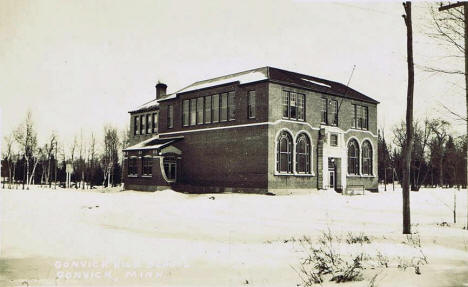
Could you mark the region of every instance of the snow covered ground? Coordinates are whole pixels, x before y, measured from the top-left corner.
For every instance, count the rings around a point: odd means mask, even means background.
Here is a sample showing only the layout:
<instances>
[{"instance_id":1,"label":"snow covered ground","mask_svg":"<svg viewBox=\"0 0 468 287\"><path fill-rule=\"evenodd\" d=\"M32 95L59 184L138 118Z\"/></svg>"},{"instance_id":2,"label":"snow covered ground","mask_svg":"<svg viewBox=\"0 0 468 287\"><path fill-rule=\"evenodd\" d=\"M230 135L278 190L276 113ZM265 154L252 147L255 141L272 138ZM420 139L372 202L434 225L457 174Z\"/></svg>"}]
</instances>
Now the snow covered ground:
<instances>
[{"instance_id":1,"label":"snow covered ground","mask_svg":"<svg viewBox=\"0 0 468 287\"><path fill-rule=\"evenodd\" d=\"M411 193L411 201L413 230L421 241L421 248L412 246L401 232L401 191L367 193L363 196L346 196L328 191L316 191L306 195L274 196L243 194L214 194L192 195L178 193L168 190L154 193L114 190L105 192L101 190L87 191L59 189L55 190L35 187L28 191L3 189L0 193L0 286L61 286L65 285L126 286L298 286L302 283L296 271L305 255L304 249L296 240L309 235L314 242L324 231L330 230L334 235L344 238L349 231L354 234L365 233L372 243L357 246L372 256L379 252L390 259L389 268L367 268L364 272L364 280L340 284L344 286L370 286L369 281L376 275L374 286L468 286L468 231L463 230L467 219L467 203L466 190L456 191L449 189L426 189ZM397 268L397 262L410 262L422 254L427 258L427 264L422 264L419 276L414 268ZM455 192L457 200L457 223L453 224L453 198ZM336 284L326 281L323 286Z\"/></svg>"}]
</instances>

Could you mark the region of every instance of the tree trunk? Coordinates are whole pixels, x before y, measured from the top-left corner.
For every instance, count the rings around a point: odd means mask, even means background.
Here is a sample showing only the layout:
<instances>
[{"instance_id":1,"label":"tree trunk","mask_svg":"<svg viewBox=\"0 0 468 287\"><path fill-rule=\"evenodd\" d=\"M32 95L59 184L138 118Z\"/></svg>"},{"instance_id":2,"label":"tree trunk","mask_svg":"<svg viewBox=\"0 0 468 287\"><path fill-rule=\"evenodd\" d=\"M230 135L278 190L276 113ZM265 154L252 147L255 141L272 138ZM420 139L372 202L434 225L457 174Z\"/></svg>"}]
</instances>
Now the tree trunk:
<instances>
[{"instance_id":1,"label":"tree trunk","mask_svg":"<svg viewBox=\"0 0 468 287\"><path fill-rule=\"evenodd\" d=\"M404 151L403 185L403 190L402 194L403 198L403 234L411 234L410 204L410 192L409 188L410 182L410 175L411 157L413 146L413 104L414 82L414 69L413 56L412 35L411 2L408 1L403 4L406 14L404 18L407 29L407 45L408 79L407 101L406 120L406 145Z\"/></svg>"}]
</instances>

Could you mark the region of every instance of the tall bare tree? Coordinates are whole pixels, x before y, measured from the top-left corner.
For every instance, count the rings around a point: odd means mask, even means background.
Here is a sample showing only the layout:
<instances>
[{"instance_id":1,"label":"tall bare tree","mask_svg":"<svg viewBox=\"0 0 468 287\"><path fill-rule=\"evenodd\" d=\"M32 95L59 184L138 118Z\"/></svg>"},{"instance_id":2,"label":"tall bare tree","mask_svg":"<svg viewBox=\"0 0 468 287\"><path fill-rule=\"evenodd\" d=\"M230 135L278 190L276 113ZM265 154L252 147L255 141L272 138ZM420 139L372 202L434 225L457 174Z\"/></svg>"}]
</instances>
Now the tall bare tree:
<instances>
[{"instance_id":1,"label":"tall bare tree","mask_svg":"<svg viewBox=\"0 0 468 287\"><path fill-rule=\"evenodd\" d=\"M19 145L26 162L26 178L23 178L23 189L24 187L24 182L26 182L28 190L31 182L31 178L34 176L30 176L30 168L31 162L37 154L37 135L34 126L31 111L28 111L26 117L26 118L14 132L14 136L16 141Z\"/></svg>"},{"instance_id":2,"label":"tall bare tree","mask_svg":"<svg viewBox=\"0 0 468 287\"><path fill-rule=\"evenodd\" d=\"M407 29L407 45L408 79L407 101L406 120L406 143L404 151L404 161L405 165L403 169L403 193L402 191L403 199L403 234L411 234L410 204L410 192L409 188L410 180L410 172L411 156L413 145L413 104L414 82L414 71L412 33L412 25L411 2L407 0L403 5L405 12L403 16Z\"/></svg>"},{"instance_id":3,"label":"tall bare tree","mask_svg":"<svg viewBox=\"0 0 468 287\"><path fill-rule=\"evenodd\" d=\"M107 181L107 186L111 186L113 183L112 176L113 178L113 171L116 164L118 164L118 151L120 143L117 129L107 124L104 128L104 153L102 158L102 162L104 173L104 180L103 184L106 185L106 179Z\"/></svg>"}]
</instances>

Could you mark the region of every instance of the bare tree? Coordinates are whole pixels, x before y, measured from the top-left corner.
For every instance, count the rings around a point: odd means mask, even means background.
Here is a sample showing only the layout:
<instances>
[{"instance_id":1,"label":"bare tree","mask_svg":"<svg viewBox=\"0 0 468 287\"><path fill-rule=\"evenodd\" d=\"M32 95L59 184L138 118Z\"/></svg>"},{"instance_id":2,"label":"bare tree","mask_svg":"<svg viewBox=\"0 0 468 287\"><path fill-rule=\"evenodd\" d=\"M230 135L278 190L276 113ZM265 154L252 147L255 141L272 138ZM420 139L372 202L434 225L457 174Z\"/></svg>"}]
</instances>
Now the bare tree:
<instances>
[{"instance_id":1,"label":"bare tree","mask_svg":"<svg viewBox=\"0 0 468 287\"><path fill-rule=\"evenodd\" d=\"M96 139L93 133L92 132L89 146L89 150L88 155L89 159L88 160L90 174L88 175L89 185L92 189L93 185L93 181L95 173L95 162L97 157L96 148Z\"/></svg>"},{"instance_id":2,"label":"bare tree","mask_svg":"<svg viewBox=\"0 0 468 287\"><path fill-rule=\"evenodd\" d=\"M412 31L411 1L406 1L403 5L405 12L403 16L407 29L407 35L408 79L407 101L406 120L406 143L404 151L404 158L405 166L403 169L403 193L402 191L403 199L403 234L411 234L410 205L410 192L409 188L410 180L410 172L411 156L413 145L413 104L414 82L414 69L413 54Z\"/></svg>"},{"instance_id":3,"label":"bare tree","mask_svg":"<svg viewBox=\"0 0 468 287\"><path fill-rule=\"evenodd\" d=\"M435 119L430 122L430 127L434 135L434 137L433 142L439 153L440 153L438 159L439 175L439 179L438 186L442 186L443 184L443 170L442 166L443 160L443 148L445 143L448 138L448 129L450 125L447 121L440 119Z\"/></svg>"},{"instance_id":4,"label":"bare tree","mask_svg":"<svg viewBox=\"0 0 468 287\"><path fill-rule=\"evenodd\" d=\"M23 177L23 190L25 181L28 189L31 182L31 178L34 176L30 176L30 168L31 162L37 154L37 136L33 123L32 115L31 111L28 111L26 117L25 121L15 130L14 135L16 141L20 147L26 162L26 178ZM34 167L32 171L36 171ZM35 166L37 162L33 165Z\"/></svg>"},{"instance_id":5,"label":"bare tree","mask_svg":"<svg viewBox=\"0 0 468 287\"><path fill-rule=\"evenodd\" d=\"M117 129L108 125L104 126L104 153L102 158L102 162L104 173L104 180L103 184L106 185L106 179L107 181L107 186L111 186L113 183L112 176L113 178L113 170L116 164L118 164L118 149L120 144Z\"/></svg>"},{"instance_id":6,"label":"bare tree","mask_svg":"<svg viewBox=\"0 0 468 287\"><path fill-rule=\"evenodd\" d=\"M4 138L6 146L2 156L3 157L5 161L7 166L9 179L8 180L8 188L12 189L11 188L12 182L14 177L14 173L16 165L17 157L15 156L14 139L12 135L9 135Z\"/></svg>"},{"instance_id":7,"label":"bare tree","mask_svg":"<svg viewBox=\"0 0 468 287\"><path fill-rule=\"evenodd\" d=\"M49 138L49 139L48 143L46 143L43 150L44 150L44 155L46 156L46 160L43 162L47 165L43 168L43 172L46 171L45 174L45 183L51 187L51 182L52 184L51 177L52 179L51 172L52 159L54 156L54 151L56 150L57 146L57 139L55 132L52 132Z\"/></svg>"}]
</instances>

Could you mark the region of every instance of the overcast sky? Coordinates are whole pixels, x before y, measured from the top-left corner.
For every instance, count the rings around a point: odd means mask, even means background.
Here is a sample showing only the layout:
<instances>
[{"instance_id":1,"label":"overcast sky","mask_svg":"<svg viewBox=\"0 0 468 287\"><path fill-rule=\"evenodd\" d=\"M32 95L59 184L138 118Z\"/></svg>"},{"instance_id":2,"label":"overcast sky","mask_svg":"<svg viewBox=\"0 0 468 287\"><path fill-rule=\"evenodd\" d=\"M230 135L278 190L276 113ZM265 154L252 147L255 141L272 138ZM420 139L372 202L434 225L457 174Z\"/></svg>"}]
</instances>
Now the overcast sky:
<instances>
[{"instance_id":1,"label":"overcast sky","mask_svg":"<svg viewBox=\"0 0 468 287\"><path fill-rule=\"evenodd\" d=\"M154 86L158 80L167 83L169 93L196 81L263 66L272 66L345 83L349 80L353 65L357 65L349 86L381 102L379 106L378 127L385 127L388 134L393 126L404 117L407 91L406 33L401 2L357 2L323 3L311 1L61 1L35 1L1 0L0 5L0 69L1 125L2 137L10 133L23 120L28 109L32 111L40 141L45 141L52 130L56 130L61 139L69 143L82 129L85 134L93 132L102 133L103 124L109 123L122 128L129 123L129 110L156 97ZM442 77L416 69L415 100L415 117L448 114L441 106L442 103L463 115L465 110L463 78ZM450 52L422 34L430 22L427 3L415 3L413 7L415 26L415 62L419 65L447 63L444 56ZM464 128L460 123L453 122L460 135Z\"/></svg>"}]
</instances>

